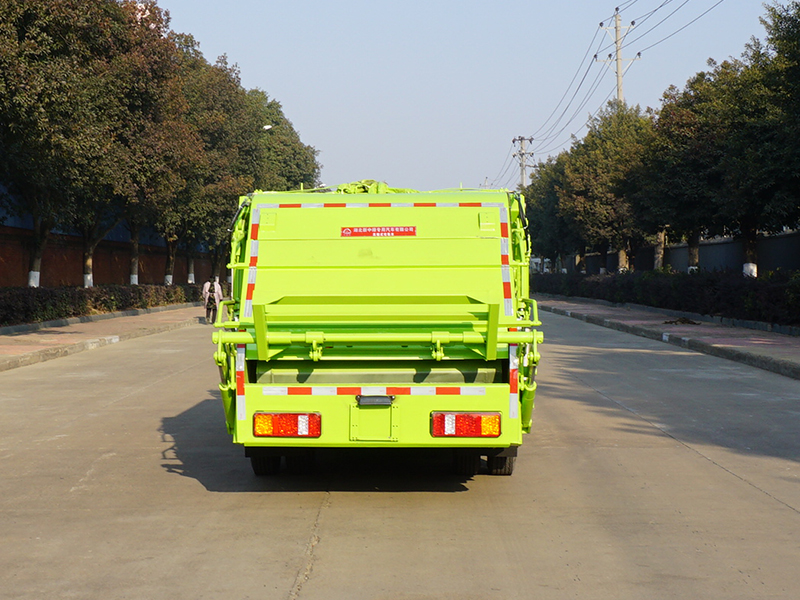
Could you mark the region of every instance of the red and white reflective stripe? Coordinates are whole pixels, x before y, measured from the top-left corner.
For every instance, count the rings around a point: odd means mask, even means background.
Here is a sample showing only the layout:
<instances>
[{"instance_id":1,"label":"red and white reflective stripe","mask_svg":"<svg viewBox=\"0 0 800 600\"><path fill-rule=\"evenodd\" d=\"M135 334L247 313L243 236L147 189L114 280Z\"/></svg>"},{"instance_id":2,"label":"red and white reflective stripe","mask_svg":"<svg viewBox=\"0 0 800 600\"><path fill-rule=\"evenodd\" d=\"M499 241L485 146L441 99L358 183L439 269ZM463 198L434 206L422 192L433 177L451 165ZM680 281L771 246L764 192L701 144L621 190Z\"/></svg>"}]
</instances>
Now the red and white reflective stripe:
<instances>
[{"instance_id":1,"label":"red and white reflective stripe","mask_svg":"<svg viewBox=\"0 0 800 600\"><path fill-rule=\"evenodd\" d=\"M519 381L518 377L519 367L518 348L517 344L509 344L509 377L510 393L509 418L514 419L519 418Z\"/></svg>"},{"instance_id":2,"label":"red and white reflective stripe","mask_svg":"<svg viewBox=\"0 0 800 600\"><path fill-rule=\"evenodd\" d=\"M504 300L505 316L514 316L514 311L511 280L510 259L509 246L510 248L509 233L509 217L508 208L503 205L500 208L501 242L501 265Z\"/></svg>"},{"instance_id":3,"label":"red and white reflective stripe","mask_svg":"<svg viewBox=\"0 0 800 600\"><path fill-rule=\"evenodd\" d=\"M252 302L257 274L257 263L259 246L258 237L258 232L260 220L260 208L256 207L251 214L251 218L250 249L248 265L248 278L243 313L243 317L248 318L252 317Z\"/></svg>"},{"instance_id":4,"label":"red and white reflective stripe","mask_svg":"<svg viewBox=\"0 0 800 600\"><path fill-rule=\"evenodd\" d=\"M247 420L247 414L245 396L245 345L237 345L236 354L236 362L235 366L236 370L236 400L237 420Z\"/></svg>"},{"instance_id":5,"label":"red and white reflective stripe","mask_svg":"<svg viewBox=\"0 0 800 600\"><path fill-rule=\"evenodd\" d=\"M285 203L259 204L259 208L266 209L291 208L378 208L382 207L401 208L409 208L432 207L441 208L462 207L489 208L494 207L507 210L506 204L495 202L452 202L448 203L438 202L383 202L361 203L349 203ZM506 228L507 226L507 216L506 218Z\"/></svg>"},{"instance_id":6,"label":"red and white reflective stripe","mask_svg":"<svg viewBox=\"0 0 800 600\"><path fill-rule=\"evenodd\" d=\"M406 386L262 386L262 393L266 396L290 396L294 395L313 396L388 396L414 396L477 395L481 396L486 395L486 388L481 386L420 386L416 387Z\"/></svg>"}]
</instances>

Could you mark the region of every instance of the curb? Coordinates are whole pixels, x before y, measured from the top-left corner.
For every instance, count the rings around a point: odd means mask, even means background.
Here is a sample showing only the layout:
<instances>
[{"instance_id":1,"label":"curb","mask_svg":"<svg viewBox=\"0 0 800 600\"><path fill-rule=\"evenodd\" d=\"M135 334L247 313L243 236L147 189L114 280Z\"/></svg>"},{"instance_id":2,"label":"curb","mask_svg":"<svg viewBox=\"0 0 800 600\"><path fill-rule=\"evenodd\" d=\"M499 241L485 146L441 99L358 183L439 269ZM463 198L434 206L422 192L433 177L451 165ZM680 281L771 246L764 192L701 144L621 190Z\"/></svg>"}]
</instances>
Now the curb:
<instances>
[{"instance_id":1,"label":"curb","mask_svg":"<svg viewBox=\"0 0 800 600\"><path fill-rule=\"evenodd\" d=\"M712 344L688 337L683 337L668 333L628 324L622 322L545 305L539 302L539 308L545 311L565 316L600 326L662 342L725 359L741 363L795 379L800 379L800 365L793 362L759 355L740 350Z\"/></svg>"},{"instance_id":2,"label":"curb","mask_svg":"<svg viewBox=\"0 0 800 600\"><path fill-rule=\"evenodd\" d=\"M36 351L0 359L0 372L20 367L39 363L120 342L132 339L188 327L202 322L200 316L182 321L151 327L145 327L119 335L106 336L74 343ZM115 313L109 313L118 316L133 316L127 314ZM181 306L185 308L194 306L194 304ZM147 314L142 311L134 314ZM74 322L87 322L78 320ZM35 328L28 331L39 329Z\"/></svg>"}]
</instances>

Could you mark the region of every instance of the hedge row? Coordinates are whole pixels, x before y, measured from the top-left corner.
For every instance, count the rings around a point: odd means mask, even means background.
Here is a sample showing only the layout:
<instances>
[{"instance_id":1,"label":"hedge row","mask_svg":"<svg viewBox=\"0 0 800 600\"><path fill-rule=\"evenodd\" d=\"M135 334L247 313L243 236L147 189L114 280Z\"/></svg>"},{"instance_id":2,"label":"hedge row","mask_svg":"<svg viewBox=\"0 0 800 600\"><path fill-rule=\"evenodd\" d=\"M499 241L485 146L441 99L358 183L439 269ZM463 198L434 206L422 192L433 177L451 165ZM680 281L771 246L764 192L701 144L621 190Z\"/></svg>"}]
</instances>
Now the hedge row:
<instances>
[{"instance_id":1,"label":"hedge row","mask_svg":"<svg viewBox=\"0 0 800 600\"><path fill-rule=\"evenodd\" d=\"M606 275L557 274L533 274L532 279L533 292L600 299L615 303L632 303L661 308L729 318L759 321L781 325L800 325L800 272L788 273L777 271L757 280L734 272L709 272L679 273L660 271L646 271Z\"/></svg>"},{"instance_id":2,"label":"hedge row","mask_svg":"<svg viewBox=\"0 0 800 600\"><path fill-rule=\"evenodd\" d=\"M0 288L0 326L4 326L38 322L134 309L141 309L174 304L199 301L201 297L201 286L189 284L171 286L151 285L126 286L122 285L102 285L90 288L74 287L44 288Z\"/></svg>"}]
</instances>

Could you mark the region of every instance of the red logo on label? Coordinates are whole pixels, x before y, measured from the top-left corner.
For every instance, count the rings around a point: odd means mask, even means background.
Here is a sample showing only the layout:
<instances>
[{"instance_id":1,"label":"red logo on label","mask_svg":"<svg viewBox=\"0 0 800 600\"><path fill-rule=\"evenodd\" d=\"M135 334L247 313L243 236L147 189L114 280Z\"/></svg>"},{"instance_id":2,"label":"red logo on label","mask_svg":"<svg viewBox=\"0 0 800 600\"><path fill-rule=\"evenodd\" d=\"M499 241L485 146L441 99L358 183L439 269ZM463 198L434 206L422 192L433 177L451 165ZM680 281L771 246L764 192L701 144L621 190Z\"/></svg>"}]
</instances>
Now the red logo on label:
<instances>
[{"instance_id":1,"label":"red logo on label","mask_svg":"<svg viewBox=\"0 0 800 600\"><path fill-rule=\"evenodd\" d=\"M382 227L345 227L341 229L341 237L401 237L416 236L416 226L409 227L395 226L384 226Z\"/></svg>"}]
</instances>

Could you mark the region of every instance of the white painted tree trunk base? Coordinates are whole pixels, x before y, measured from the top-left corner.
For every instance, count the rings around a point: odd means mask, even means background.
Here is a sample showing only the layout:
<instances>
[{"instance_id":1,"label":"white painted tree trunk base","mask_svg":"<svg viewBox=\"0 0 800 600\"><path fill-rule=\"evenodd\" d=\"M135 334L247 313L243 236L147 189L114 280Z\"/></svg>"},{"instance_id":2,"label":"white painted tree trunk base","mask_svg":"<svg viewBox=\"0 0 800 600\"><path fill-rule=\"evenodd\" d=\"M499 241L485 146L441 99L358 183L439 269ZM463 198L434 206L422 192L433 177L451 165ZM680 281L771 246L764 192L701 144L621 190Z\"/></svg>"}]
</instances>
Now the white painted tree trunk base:
<instances>
[{"instance_id":1,"label":"white painted tree trunk base","mask_svg":"<svg viewBox=\"0 0 800 600\"><path fill-rule=\"evenodd\" d=\"M40 287L40 271L29 271L28 276L28 287L36 287L36 288Z\"/></svg>"},{"instance_id":2,"label":"white painted tree trunk base","mask_svg":"<svg viewBox=\"0 0 800 600\"><path fill-rule=\"evenodd\" d=\"M743 268L743 274L748 277L757 278L757 263L744 263Z\"/></svg>"}]
</instances>

